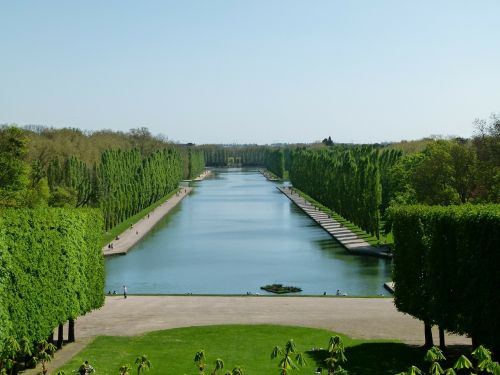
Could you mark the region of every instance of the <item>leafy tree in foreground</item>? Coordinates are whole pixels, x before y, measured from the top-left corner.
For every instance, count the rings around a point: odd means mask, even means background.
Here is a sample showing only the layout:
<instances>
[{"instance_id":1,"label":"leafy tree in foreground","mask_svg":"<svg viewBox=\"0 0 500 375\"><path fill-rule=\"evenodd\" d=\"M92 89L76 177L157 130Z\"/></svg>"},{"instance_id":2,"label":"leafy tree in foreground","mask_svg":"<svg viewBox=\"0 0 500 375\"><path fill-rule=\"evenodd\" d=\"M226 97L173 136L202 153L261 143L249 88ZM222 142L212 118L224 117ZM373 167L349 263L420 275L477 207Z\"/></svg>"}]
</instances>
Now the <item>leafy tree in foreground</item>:
<instances>
[{"instance_id":1,"label":"leafy tree in foreground","mask_svg":"<svg viewBox=\"0 0 500 375\"><path fill-rule=\"evenodd\" d=\"M214 365L214 369L211 374L212 375L217 375L224 367L224 363L222 359L218 358L215 362Z\"/></svg>"},{"instance_id":2,"label":"leafy tree in foreground","mask_svg":"<svg viewBox=\"0 0 500 375\"><path fill-rule=\"evenodd\" d=\"M492 360L490 351L482 346L477 347L472 353L473 362L464 355L461 355L452 367L444 370L439 363L441 361L447 360L446 359L441 350L437 347L433 347L428 350L424 358L426 362L430 362L430 366L428 372L424 372L415 366L411 366L406 372L401 372L396 375L454 375L461 374L468 375L489 374L500 375L500 364Z\"/></svg>"},{"instance_id":3,"label":"leafy tree in foreground","mask_svg":"<svg viewBox=\"0 0 500 375\"><path fill-rule=\"evenodd\" d=\"M345 355L345 348L341 338L338 336L331 336L328 347L328 356L325 360L325 363L328 369L328 375L346 375L347 371L342 368L340 364L347 362Z\"/></svg>"},{"instance_id":4,"label":"leafy tree in foreground","mask_svg":"<svg viewBox=\"0 0 500 375\"><path fill-rule=\"evenodd\" d=\"M274 348L271 354L271 359L279 358L278 366L280 370L280 375L287 375L290 370L296 369L300 366L306 366L306 361L302 353L298 351L294 342L291 338L286 344L284 348L277 346ZM295 365L294 359L297 363Z\"/></svg>"},{"instance_id":5,"label":"leafy tree in foreground","mask_svg":"<svg viewBox=\"0 0 500 375\"><path fill-rule=\"evenodd\" d=\"M45 375L48 371L47 364L53 359L53 354L56 350L56 346L43 340L38 343L36 350L35 357L35 361L42 364L42 371Z\"/></svg>"},{"instance_id":6,"label":"leafy tree in foreground","mask_svg":"<svg viewBox=\"0 0 500 375\"><path fill-rule=\"evenodd\" d=\"M137 366L138 364L137 370L137 374L139 375L144 372L148 370L152 367L151 364L150 360L146 357L148 356L144 354L136 358L135 363Z\"/></svg>"},{"instance_id":7,"label":"leafy tree in foreground","mask_svg":"<svg viewBox=\"0 0 500 375\"><path fill-rule=\"evenodd\" d=\"M130 364L123 364L119 369L119 375L130 375L131 368Z\"/></svg>"},{"instance_id":8,"label":"leafy tree in foreground","mask_svg":"<svg viewBox=\"0 0 500 375\"><path fill-rule=\"evenodd\" d=\"M205 356L205 352L204 350L200 350L195 354L194 361L197 366L199 370L200 375L202 375L204 374L205 364L206 359Z\"/></svg>"}]
</instances>

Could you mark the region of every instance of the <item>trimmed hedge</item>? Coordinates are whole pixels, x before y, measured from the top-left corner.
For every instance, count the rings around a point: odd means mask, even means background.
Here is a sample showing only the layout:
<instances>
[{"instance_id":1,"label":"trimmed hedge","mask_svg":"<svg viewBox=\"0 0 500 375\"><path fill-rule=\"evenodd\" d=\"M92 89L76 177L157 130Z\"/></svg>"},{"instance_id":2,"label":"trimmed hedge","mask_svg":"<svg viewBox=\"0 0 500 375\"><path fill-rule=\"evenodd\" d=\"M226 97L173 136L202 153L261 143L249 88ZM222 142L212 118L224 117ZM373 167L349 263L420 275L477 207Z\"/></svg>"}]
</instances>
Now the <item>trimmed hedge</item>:
<instances>
[{"instance_id":1,"label":"trimmed hedge","mask_svg":"<svg viewBox=\"0 0 500 375\"><path fill-rule=\"evenodd\" d=\"M205 165L205 158L203 150L194 148L189 146L188 153L188 174L187 179L193 179L197 177L204 171Z\"/></svg>"},{"instance_id":2,"label":"trimmed hedge","mask_svg":"<svg viewBox=\"0 0 500 375\"><path fill-rule=\"evenodd\" d=\"M298 149L292 152L292 165L290 171L290 179L293 185L325 206L334 211L372 235L379 237L381 210L384 209L383 203L389 199L384 194L387 170L400 158L400 152L394 150L380 151L377 147L367 146L338 146L324 149Z\"/></svg>"},{"instance_id":3,"label":"trimmed hedge","mask_svg":"<svg viewBox=\"0 0 500 375\"><path fill-rule=\"evenodd\" d=\"M280 178L284 177L285 168L284 167L285 163L284 158L284 154L282 149L270 149L266 151L265 164L266 168Z\"/></svg>"},{"instance_id":4,"label":"trimmed hedge","mask_svg":"<svg viewBox=\"0 0 500 375\"><path fill-rule=\"evenodd\" d=\"M19 339L24 336L35 342L46 339L58 325L102 306L104 302L104 262L100 244L103 227L102 213L95 209L72 209L45 208L41 209L8 209L0 212L0 320L0 343L6 336L13 336Z\"/></svg>"},{"instance_id":5,"label":"trimmed hedge","mask_svg":"<svg viewBox=\"0 0 500 375\"><path fill-rule=\"evenodd\" d=\"M451 332L470 335L476 342L495 349L500 349L500 204L484 205L436 206L402 206L391 208L389 212L391 218L395 243L393 279L395 283L395 303L398 310L412 315L430 324L435 324Z\"/></svg>"}]
</instances>

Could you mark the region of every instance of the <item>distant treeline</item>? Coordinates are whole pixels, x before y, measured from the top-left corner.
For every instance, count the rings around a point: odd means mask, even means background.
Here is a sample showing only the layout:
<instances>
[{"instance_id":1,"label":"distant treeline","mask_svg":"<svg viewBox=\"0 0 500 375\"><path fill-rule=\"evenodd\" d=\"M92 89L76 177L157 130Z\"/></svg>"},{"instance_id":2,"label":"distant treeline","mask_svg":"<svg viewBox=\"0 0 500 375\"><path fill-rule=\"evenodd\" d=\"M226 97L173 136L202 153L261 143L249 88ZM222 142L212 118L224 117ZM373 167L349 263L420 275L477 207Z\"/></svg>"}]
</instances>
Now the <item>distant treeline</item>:
<instances>
[{"instance_id":1,"label":"distant treeline","mask_svg":"<svg viewBox=\"0 0 500 375\"><path fill-rule=\"evenodd\" d=\"M340 145L327 141L322 145L298 148L291 153L290 178L293 184L326 206L350 220L368 232L378 234L387 207L403 204L449 205L467 203L500 203L500 118L493 116L489 122L478 122L476 135L471 139L426 140L414 142L406 142L385 146L374 146Z\"/></svg>"},{"instance_id":2,"label":"distant treeline","mask_svg":"<svg viewBox=\"0 0 500 375\"><path fill-rule=\"evenodd\" d=\"M204 152L204 156L207 166L226 166L233 164L244 167L249 166L254 166L265 167L279 177L283 178L285 170L285 152L283 148L275 146L241 145L242 146L234 145L230 146L216 145L202 145L197 148Z\"/></svg>"},{"instance_id":3,"label":"distant treeline","mask_svg":"<svg viewBox=\"0 0 500 375\"><path fill-rule=\"evenodd\" d=\"M97 207L102 208L106 230L110 228L152 204L176 188L182 178L192 179L204 170L204 155L202 151L192 147L173 144L162 138L153 137L146 128L136 129L126 133L107 131L88 133L75 129L55 129L39 127L24 129L13 127L2 127L0 131L0 167L5 167L0 169L0 206L15 207L37 207L41 206L64 207Z\"/></svg>"}]
</instances>

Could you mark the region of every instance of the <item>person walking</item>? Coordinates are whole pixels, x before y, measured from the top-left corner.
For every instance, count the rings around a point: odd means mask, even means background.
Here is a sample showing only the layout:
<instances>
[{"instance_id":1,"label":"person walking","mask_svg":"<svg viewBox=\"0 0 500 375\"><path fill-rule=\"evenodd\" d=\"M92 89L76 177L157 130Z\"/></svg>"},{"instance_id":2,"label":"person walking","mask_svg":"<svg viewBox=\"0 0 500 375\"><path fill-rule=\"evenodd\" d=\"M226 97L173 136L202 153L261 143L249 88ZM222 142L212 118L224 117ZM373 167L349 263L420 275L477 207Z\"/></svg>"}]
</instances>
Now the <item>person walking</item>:
<instances>
[{"instance_id":1,"label":"person walking","mask_svg":"<svg viewBox=\"0 0 500 375\"><path fill-rule=\"evenodd\" d=\"M127 297L127 288L124 284L123 287L123 291L124 299L128 298Z\"/></svg>"}]
</instances>

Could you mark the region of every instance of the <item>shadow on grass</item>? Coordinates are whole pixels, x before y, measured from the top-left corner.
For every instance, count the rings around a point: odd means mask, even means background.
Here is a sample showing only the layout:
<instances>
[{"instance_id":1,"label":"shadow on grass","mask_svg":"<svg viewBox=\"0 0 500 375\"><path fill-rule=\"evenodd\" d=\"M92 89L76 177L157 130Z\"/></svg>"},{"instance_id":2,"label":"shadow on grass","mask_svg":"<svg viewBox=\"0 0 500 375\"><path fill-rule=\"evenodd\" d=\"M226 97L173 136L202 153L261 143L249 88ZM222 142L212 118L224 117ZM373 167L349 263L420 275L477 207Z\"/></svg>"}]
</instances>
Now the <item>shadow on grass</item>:
<instances>
[{"instance_id":1,"label":"shadow on grass","mask_svg":"<svg viewBox=\"0 0 500 375\"><path fill-rule=\"evenodd\" d=\"M341 366L348 371L350 375L364 375L369 374L386 375L393 375L406 370L410 365L415 365L421 368L424 367L423 360L425 350L420 347L412 347L404 344L396 343L366 343L346 348L345 353L347 362ZM324 361L328 354L326 350L317 350L315 351L308 351L307 355L316 363L316 367L322 367L325 374L326 370Z\"/></svg>"}]
</instances>

